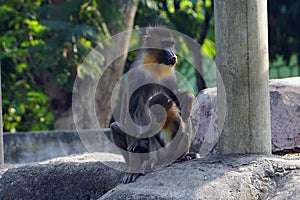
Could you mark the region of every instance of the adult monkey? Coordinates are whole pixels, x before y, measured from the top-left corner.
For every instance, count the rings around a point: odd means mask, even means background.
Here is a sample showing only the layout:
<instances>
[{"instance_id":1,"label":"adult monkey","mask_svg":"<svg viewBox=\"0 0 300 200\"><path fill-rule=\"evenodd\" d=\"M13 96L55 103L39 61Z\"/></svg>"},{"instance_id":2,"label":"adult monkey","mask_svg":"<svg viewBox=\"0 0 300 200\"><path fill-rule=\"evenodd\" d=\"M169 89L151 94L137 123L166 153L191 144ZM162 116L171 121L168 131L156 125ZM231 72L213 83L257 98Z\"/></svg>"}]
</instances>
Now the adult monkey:
<instances>
[{"instance_id":1,"label":"adult monkey","mask_svg":"<svg viewBox=\"0 0 300 200\"><path fill-rule=\"evenodd\" d=\"M174 68L177 61L177 58L174 52L174 42L169 30L161 27L150 27L146 29L146 34L143 38L143 46L137 56L128 73L128 81L122 103L121 107L120 122L115 122L111 124L112 136L115 144L119 147L124 158L129 167L130 172L123 178L122 182L127 183L134 182L137 177L159 165L170 164L176 161L183 161L192 159L197 157L197 154L189 152L191 132L191 123L189 117L194 99L194 95L189 91L179 92Z\"/></svg>"}]
</instances>

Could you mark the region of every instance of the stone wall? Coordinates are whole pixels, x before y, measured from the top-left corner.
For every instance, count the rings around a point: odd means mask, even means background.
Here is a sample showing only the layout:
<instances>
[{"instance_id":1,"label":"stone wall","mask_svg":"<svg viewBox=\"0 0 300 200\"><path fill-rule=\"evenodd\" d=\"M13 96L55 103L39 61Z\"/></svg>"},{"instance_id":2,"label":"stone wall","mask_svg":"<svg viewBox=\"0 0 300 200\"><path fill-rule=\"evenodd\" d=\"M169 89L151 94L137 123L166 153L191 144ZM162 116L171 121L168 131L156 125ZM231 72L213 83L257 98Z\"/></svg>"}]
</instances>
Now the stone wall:
<instances>
[{"instance_id":1,"label":"stone wall","mask_svg":"<svg viewBox=\"0 0 300 200\"><path fill-rule=\"evenodd\" d=\"M8 133L4 133L4 151L5 163L15 164L18 163L26 163L47 160L52 158L74 154L83 153L88 151L86 147L79 136L78 132L75 130L71 131L52 131L30 132ZM89 131L82 131L85 135L85 140L93 141L98 142L98 139L100 132L95 130ZM104 129L104 133L110 132L108 129ZM102 151L103 149L99 147L99 151Z\"/></svg>"}]
</instances>

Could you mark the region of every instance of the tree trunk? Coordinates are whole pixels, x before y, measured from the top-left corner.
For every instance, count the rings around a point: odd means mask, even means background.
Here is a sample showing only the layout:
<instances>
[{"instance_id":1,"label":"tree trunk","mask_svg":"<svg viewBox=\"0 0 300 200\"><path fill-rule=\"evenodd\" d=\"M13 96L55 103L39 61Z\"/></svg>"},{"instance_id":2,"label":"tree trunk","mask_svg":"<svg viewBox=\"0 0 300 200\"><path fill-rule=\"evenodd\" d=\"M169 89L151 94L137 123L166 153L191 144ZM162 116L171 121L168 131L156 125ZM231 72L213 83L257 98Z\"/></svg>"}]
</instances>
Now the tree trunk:
<instances>
[{"instance_id":1,"label":"tree trunk","mask_svg":"<svg viewBox=\"0 0 300 200\"><path fill-rule=\"evenodd\" d=\"M225 1L219 0L215 0L215 23L216 45L216 61L219 72L217 81L218 91L217 103L218 119L225 115L224 128L220 119L218 122L219 133L222 130L220 137L219 147L222 154L235 153L271 153L270 106L268 80L268 61L267 0L229 0ZM226 90L222 90L222 79Z\"/></svg>"},{"instance_id":2,"label":"tree trunk","mask_svg":"<svg viewBox=\"0 0 300 200\"><path fill-rule=\"evenodd\" d=\"M117 41L111 41L114 45L105 44L104 48L100 50L100 54L96 50L91 52L90 56L91 56L97 59L97 55L104 56L106 62L101 64L97 63L96 65L100 65L101 70L101 78L97 77L92 78L86 75L83 79L76 79L75 85L73 93L80 91L79 94L73 94L73 102L72 108L64 114L61 118L56 121L55 126L56 129L94 129L103 128L108 127L112 117L111 104L111 98L114 87L119 78L122 76L125 63L131 35L131 30L133 27L134 19L138 2L137 0L125 1L115 0L110 2L118 5L118 8L121 8L120 17L117 17L118 23L110 21L106 21L107 24L122 24L122 26L107 26L111 27L110 32L112 36L123 31L126 31L119 37ZM112 63L106 63L115 58ZM109 66L104 70L104 69L107 64ZM76 127L74 121L75 119Z\"/></svg>"},{"instance_id":3,"label":"tree trunk","mask_svg":"<svg viewBox=\"0 0 300 200\"><path fill-rule=\"evenodd\" d=\"M121 30L120 27L115 27L115 29L111 31L111 35L119 33L123 31L128 31L123 33L123 41L118 41L118 46L113 47L115 51L108 51L110 53L115 55L108 55L106 56L111 56L118 55L120 51L122 56L117 59L112 63L110 65L106 71L104 72L98 85L96 96L96 111L98 120L101 128L108 127L111 120L112 114L110 104L111 106L111 98L114 87L119 78L122 76L125 63L127 57L127 53L131 36L131 31L130 31L133 27L135 14L136 12L138 1L134 0L134 1L127 2L121 1L117 1L117 4L122 8L123 12L122 19L122 23L125 27L125 30Z\"/></svg>"}]
</instances>

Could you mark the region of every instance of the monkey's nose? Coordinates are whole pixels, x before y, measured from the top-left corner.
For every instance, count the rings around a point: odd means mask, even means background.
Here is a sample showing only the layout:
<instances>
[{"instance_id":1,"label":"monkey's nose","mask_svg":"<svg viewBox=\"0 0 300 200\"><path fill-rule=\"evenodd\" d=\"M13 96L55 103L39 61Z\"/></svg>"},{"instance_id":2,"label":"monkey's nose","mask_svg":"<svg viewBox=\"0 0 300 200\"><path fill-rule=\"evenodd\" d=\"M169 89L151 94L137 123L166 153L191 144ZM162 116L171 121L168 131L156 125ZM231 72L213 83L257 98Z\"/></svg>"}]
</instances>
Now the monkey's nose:
<instances>
[{"instance_id":1,"label":"monkey's nose","mask_svg":"<svg viewBox=\"0 0 300 200\"><path fill-rule=\"evenodd\" d=\"M176 64L177 60L177 57L176 56L172 56L169 60L171 64L172 65Z\"/></svg>"}]
</instances>

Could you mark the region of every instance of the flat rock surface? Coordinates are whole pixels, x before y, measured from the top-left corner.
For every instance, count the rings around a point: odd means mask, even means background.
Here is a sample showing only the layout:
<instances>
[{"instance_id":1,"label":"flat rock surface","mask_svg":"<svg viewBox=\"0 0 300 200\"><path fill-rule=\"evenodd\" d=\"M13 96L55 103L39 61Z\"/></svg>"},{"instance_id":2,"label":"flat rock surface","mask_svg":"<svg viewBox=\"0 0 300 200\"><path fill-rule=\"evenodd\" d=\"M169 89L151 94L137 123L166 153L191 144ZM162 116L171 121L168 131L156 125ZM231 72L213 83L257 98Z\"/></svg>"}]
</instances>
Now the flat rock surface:
<instances>
[{"instance_id":1,"label":"flat rock surface","mask_svg":"<svg viewBox=\"0 0 300 200\"><path fill-rule=\"evenodd\" d=\"M110 199L114 200L118 199L172 199L176 200L187 199L203 200L212 199L282 199L286 199L293 200L300 199L300 159L291 160L273 156L265 156L253 155L251 156L214 156L172 165L172 166L150 173L143 177L138 178L136 182L124 185L124 184L119 185L100 198L105 200Z\"/></svg>"},{"instance_id":2,"label":"flat rock surface","mask_svg":"<svg viewBox=\"0 0 300 200\"><path fill-rule=\"evenodd\" d=\"M124 166L122 157L114 154L100 153L88 153L80 155L53 159L45 162L14 166L3 165L1 170L3 174L0 178L0 199L55 199L138 199L221 199L281 199L296 200L300 199L300 154L283 156L261 155L237 155L221 156L215 155L177 164L162 168L138 178L136 182L124 185L119 183L125 172L118 171Z\"/></svg>"}]
</instances>

